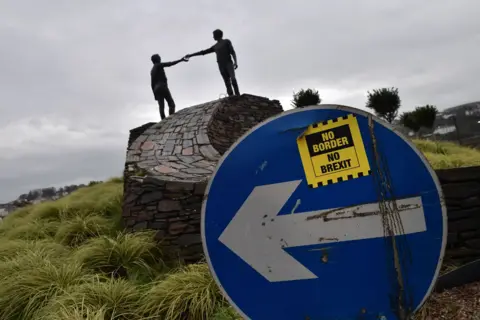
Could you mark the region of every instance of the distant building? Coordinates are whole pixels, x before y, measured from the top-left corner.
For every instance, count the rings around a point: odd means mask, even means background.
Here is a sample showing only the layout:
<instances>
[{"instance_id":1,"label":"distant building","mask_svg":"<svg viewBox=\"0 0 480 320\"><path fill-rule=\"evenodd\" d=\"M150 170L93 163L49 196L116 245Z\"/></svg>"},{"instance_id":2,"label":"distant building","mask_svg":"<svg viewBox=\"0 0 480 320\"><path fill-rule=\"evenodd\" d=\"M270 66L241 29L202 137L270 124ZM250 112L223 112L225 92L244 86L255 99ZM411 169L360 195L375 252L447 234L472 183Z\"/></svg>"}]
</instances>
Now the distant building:
<instances>
[{"instance_id":1,"label":"distant building","mask_svg":"<svg viewBox=\"0 0 480 320\"><path fill-rule=\"evenodd\" d=\"M480 101L465 104L443 110L437 118L434 128L434 133L439 136L444 136L448 135L453 136L454 139L466 139L478 136L480 136Z\"/></svg>"},{"instance_id":2,"label":"distant building","mask_svg":"<svg viewBox=\"0 0 480 320\"><path fill-rule=\"evenodd\" d=\"M475 147L480 147L480 101L469 103L445 109L439 113L434 124L433 129L429 130L429 129L422 128L419 133L419 137L432 139L443 140L458 141L463 144ZM402 128L401 132L409 136L414 136L413 132L406 128Z\"/></svg>"}]
</instances>

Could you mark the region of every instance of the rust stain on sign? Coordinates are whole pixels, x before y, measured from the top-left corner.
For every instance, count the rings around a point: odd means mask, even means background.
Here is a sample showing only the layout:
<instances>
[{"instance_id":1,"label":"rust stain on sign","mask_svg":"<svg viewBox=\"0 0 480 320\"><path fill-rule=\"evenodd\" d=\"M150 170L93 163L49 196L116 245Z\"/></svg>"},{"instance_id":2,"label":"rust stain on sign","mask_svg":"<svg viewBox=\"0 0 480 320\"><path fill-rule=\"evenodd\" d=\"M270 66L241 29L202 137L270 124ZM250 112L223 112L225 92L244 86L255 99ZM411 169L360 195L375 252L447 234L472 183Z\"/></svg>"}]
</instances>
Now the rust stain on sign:
<instances>
[{"instance_id":1,"label":"rust stain on sign","mask_svg":"<svg viewBox=\"0 0 480 320\"><path fill-rule=\"evenodd\" d=\"M357 205L353 205L355 206L351 206L340 208L334 209L311 216L307 217L306 220L311 220L322 219L326 222L329 221L345 219L350 219L354 218L371 216L376 215L382 215L382 209L372 211L358 212L361 206ZM420 205L410 204L405 204L398 207L399 211L407 211L416 209L420 208ZM350 211L347 209L351 209L355 208L354 210Z\"/></svg>"},{"instance_id":2,"label":"rust stain on sign","mask_svg":"<svg viewBox=\"0 0 480 320\"><path fill-rule=\"evenodd\" d=\"M336 241L340 240L337 238L333 238L321 237L317 240L320 242L327 241Z\"/></svg>"}]
</instances>

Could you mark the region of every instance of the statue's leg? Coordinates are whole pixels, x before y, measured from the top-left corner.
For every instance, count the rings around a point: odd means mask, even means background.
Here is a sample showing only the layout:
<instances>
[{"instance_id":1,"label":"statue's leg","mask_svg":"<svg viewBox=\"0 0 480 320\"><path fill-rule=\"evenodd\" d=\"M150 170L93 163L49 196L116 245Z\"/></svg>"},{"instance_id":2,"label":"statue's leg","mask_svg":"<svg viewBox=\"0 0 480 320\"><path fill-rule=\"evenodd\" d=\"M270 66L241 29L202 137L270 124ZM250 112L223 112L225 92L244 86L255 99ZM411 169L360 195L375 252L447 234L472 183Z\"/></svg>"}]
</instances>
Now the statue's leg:
<instances>
[{"instance_id":1,"label":"statue's leg","mask_svg":"<svg viewBox=\"0 0 480 320\"><path fill-rule=\"evenodd\" d=\"M175 103L172 96L170 91L168 87L167 87L165 91L165 96L164 94L165 100L166 100L169 107L169 115L171 115L175 113Z\"/></svg>"},{"instance_id":2,"label":"statue's leg","mask_svg":"<svg viewBox=\"0 0 480 320\"><path fill-rule=\"evenodd\" d=\"M160 115L162 121L165 117L164 108L164 99L162 90L158 87L156 87L154 91L154 95L156 100L157 100L159 107Z\"/></svg>"},{"instance_id":3,"label":"statue's leg","mask_svg":"<svg viewBox=\"0 0 480 320\"><path fill-rule=\"evenodd\" d=\"M165 117L164 109L165 105L164 99L163 97L159 97L158 101L160 114L161 119L162 121Z\"/></svg>"},{"instance_id":4,"label":"statue's leg","mask_svg":"<svg viewBox=\"0 0 480 320\"><path fill-rule=\"evenodd\" d=\"M227 70L232 84L235 95L239 96L240 94L234 68L232 63L229 63L227 66Z\"/></svg>"},{"instance_id":5,"label":"statue's leg","mask_svg":"<svg viewBox=\"0 0 480 320\"><path fill-rule=\"evenodd\" d=\"M219 63L219 69L222 77L225 83L226 88L228 96L232 96L233 94L232 86L228 70L227 66L222 64L221 66Z\"/></svg>"}]
</instances>

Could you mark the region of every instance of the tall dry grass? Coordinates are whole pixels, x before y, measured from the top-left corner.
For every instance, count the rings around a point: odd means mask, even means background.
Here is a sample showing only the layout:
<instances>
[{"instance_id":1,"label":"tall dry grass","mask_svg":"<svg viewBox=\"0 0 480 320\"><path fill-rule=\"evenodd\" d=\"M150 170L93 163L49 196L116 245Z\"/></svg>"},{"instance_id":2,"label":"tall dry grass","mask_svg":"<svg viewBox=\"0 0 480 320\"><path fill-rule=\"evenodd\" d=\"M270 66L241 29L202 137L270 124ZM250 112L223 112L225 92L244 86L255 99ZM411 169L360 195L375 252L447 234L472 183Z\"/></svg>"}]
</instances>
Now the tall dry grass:
<instances>
[{"instance_id":1,"label":"tall dry grass","mask_svg":"<svg viewBox=\"0 0 480 320\"><path fill-rule=\"evenodd\" d=\"M155 241L153 232L125 233L121 227L122 179L113 179L107 182L80 189L65 198L20 209L6 217L0 224L0 319L24 320L37 319L121 319L179 319L179 314L187 314L192 319L212 319L228 309L211 277L205 264L178 268L176 261L166 261L160 244Z\"/></svg>"}]
</instances>

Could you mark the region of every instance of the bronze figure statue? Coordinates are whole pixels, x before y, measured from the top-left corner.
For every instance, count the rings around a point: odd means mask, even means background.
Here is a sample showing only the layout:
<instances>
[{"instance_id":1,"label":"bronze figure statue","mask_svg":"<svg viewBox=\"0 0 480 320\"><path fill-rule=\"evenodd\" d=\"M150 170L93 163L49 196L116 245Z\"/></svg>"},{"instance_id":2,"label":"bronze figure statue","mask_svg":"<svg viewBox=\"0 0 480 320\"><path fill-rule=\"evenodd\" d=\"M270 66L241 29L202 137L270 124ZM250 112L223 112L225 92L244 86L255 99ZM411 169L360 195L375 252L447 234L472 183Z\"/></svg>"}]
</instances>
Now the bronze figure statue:
<instances>
[{"instance_id":1,"label":"bronze figure statue","mask_svg":"<svg viewBox=\"0 0 480 320\"><path fill-rule=\"evenodd\" d=\"M228 39L223 39L223 32L218 29L213 32L213 37L216 42L213 46L207 49L192 54L188 54L184 57L188 59L188 58L196 56L210 54L214 52L216 53L217 61L220 73L225 83L226 88L228 96L232 96L235 92L235 95L240 95L237 80L235 74L235 70L238 66L237 61L237 57L231 41Z\"/></svg>"},{"instance_id":2,"label":"bronze figure statue","mask_svg":"<svg viewBox=\"0 0 480 320\"><path fill-rule=\"evenodd\" d=\"M183 61L189 61L186 57L175 61L162 63L159 54L154 54L151 58L153 65L151 72L151 87L155 98L158 102L161 120L165 119L165 114L164 109L166 100L169 108L169 115L175 114L175 103L172 96L168 86L168 82L164 68L173 66Z\"/></svg>"}]
</instances>

